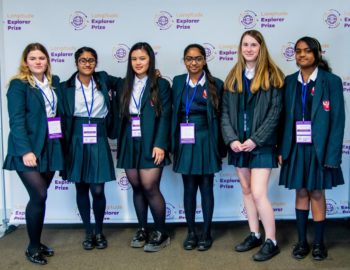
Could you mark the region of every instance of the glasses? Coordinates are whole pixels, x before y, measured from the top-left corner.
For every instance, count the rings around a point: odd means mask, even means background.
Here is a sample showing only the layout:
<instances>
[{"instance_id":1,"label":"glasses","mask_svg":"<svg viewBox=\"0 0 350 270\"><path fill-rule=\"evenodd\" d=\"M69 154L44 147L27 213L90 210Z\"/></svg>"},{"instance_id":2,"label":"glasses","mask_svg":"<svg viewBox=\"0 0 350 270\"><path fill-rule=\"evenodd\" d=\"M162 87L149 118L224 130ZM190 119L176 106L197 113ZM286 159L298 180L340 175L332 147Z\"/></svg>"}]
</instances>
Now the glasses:
<instances>
[{"instance_id":1,"label":"glasses","mask_svg":"<svg viewBox=\"0 0 350 270\"><path fill-rule=\"evenodd\" d=\"M95 64L96 63L96 59L92 58L80 58L78 61L79 65L80 64L86 65L87 63L91 64Z\"/></svg>"},{"instance_id":2,"label":"glasses","mask_svg":"<svg viewBox=\"0 0 350 270\"><path fill-rule=\"evenodd\" d=\"M189 64L193 62L194 60L196 63L200 63L204 61L204 57L202 56L190 57L192 56L186 56L184 59L185 62Z\"/></svg>"}]
</instances>

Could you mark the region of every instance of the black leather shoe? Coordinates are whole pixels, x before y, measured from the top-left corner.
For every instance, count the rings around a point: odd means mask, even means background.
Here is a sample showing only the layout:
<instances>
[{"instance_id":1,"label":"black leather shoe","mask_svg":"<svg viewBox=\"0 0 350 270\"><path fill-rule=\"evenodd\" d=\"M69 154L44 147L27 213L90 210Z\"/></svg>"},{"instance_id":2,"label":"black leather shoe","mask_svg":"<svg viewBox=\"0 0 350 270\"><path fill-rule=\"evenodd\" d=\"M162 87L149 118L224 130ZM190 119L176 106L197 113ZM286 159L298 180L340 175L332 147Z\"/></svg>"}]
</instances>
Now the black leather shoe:
<instances>
[{"instance_id":1,"label":"black leather shoe","mask_svg":"<svg viewBox=\"0 0 350 270\"><path fill-rule=\"evenodd\" d=\"M310 248L307 242L303 241L299 242L298 242L293 249L292 254L293 258L298 259L298 260L303 259L309 254L310 250Z\"/></svg>"},{"instance_id":2,"label":"black leather shoe","mask_svg":"<svg viewBox=\"0 0 350 270\"><path fill-rule=\"evenodd\" d=\"M142 228L138 230L132 239L131 242L130 246L134 248L140 248L144 247L144 246L148 240L148 233L146 229Z\"/></svg>"},{"instance_id":3,"label":"black leather shoe","mask_svg":"<svg viewBox=\"0 0 350 270\"><path fill-rule=\"evenodd\" d=\"M327 258L328 254L326 247L325 248L324 244L313 244L312 251L312 255L314 260L319 260L317 261L325 260L323 259Z\"/></svg>"},{"instance_id":4,"label":"black leather shoe","mask_svg":"<svg viewBox=\"0 0 350 270\"><path fill-rule=\"evenodd\" d=\"M211 237L212 236L208 236L204 237L202 236L200 240L198 242L197 250L200 251L205 251L209 249L212 245L213 241Z\"/></svg>"},{"instance_id":5,"label":"black leather shoe","mask_svg":"<svg viewBox=\"0 0 350 270\"><path fill-rule=\"evenodd\" d=\"M170 238L168 234L159 232L160 231L153 231L150 236L148 243L144 246L144 251L149 252L156 252L169 245L170 243Z\"/></svg>"},{"instance_id":6,"label":"black leather shoe","mask_svg":"<svg viewBox=\"0 0 350 270\"><path fill-rule=\"evenodd\" d=\"M196 248L198 240L198 238L195 233L196 232L189 232L187 235L187 236L184 242L183 243L183 248L186 250L192 250Z\"/></svg>"},{"instance_id":7,"label":"black leather shoe","mask_svg":"<svg viewBox=\"0 0 350 270\"><path fill-rule=\"evenodd\" d=\"M91 250L95 248L95 239L94 235L90 234L86 234L84 241L82 243L83 248L86 250Z\"/></svg>"},{"instance_id":8,"label":"black leather shoe","mask_svg":"<svg viewBox=\"0 0 350 270\"><path fill-rule=\"evenodd\" d=\"M258 252L254 256L253 254L253 259L256 261L265 261L270 259L274 256L278 254L280 251L279 247L272 242L272 240L268 239L267 239L262 246Z\"/></svg>"},{"instance_id":9,"label":"black leather shoe","mask_svg":"<svg viewBox=\"0 0 350 270\"><path fill-rule=\"evenodd\" d=\"M235 251L240 252L244 252L252 249L261 245L262 243L262 239L255 236L255 233L252 232L242 242L234 247Z\"/></svg>"},{"instance_id":10,"label":"black leather shoe","mask_svg":"<svg viewBox=\"0 0 350 270\"><path fill-rule=\"evenodd\" d=\"M100 234L96 234L95 239L95 247L98 249L103 249L107 247L108 245L108 243L105 237L101 232Z\"/></svg>"},{"instance_id":11,"label":"black leather shoe","mask_svg":"<svg viewBox=\"0 0 350 270\"><path fill-rule=\"evenodd\" d=\"M40 245L39 252L43 255L47 257L50 257L54 255L54 250L52 248L45 246L47 245L41 244Z\"/></svg>"},{"instance_id":12,"label":"black leather shoe","mask_svg":"<svg viewBox=\"0 0 350 270\"><path fill-rule=\"evenodd\" d=\"M28 260L33 263L43 265L47 264L47 261L43 254L39 251L32 253L27 249L25 252L25 255Z\"/></svg>"}]
</instances>

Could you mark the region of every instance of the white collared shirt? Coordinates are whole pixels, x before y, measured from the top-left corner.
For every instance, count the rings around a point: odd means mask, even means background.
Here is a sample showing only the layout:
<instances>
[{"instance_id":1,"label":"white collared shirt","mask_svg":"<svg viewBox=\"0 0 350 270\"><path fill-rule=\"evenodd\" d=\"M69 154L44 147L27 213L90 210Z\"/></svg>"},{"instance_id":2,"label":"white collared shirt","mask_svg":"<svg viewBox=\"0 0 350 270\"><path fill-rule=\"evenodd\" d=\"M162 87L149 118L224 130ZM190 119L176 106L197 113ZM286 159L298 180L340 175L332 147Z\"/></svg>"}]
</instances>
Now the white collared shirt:
<instances>
[{"instance_id":1,"label":"white collared shirt","mask_svg":"<svg viewBox=\"0 0 350 270\"><path fill-rule=\"evenodd\" d=\"M246 65L245 70L245 77L250 80L254 78L255 74L255 67L251 69L249 69Z\"/></svg>"},{"instance_id":2,"label":"white collared shirt","mask_svg":"<svg viewBox=\"0 0 350 270\"><path fill-rule=\"evenodd\" d=\"M57 96L55 92L50 88L47 77L44 74L44 78L43 82L39 81L34 75L33 77L37 86L40 88L39 90L41 93L43 97L45 104L45 108L47 117L55 117L57 112ZM54 111L52 110L52 106L54 102ZM40 90L41 88L42 92Z\"/></svg>"},{"instance_id":3,"label":"white collared shirt","mask_svg":"<svg viewBox=\"0 0 350 270\"><path fill-rule=\"evenodd\" d=\"M144 92L145 91L142 91L146 85L148 77L149 76L146 76L141 79L140 79L136 76L135 75L134 81L132 95L130 100L129 109L130 114L138 114L139 112L136 106L135 102L135 101L141 105L142 96Z\"/></svg>"},{"instance_id":4,"label":"white collared shirt","mask_svg":"<svg viewBox=\"0 0 350 270\"><path fill-rule=\"evenodd\" d=\"M305 84L310 82L311 80L315 82L317 78L318 71L318 67L316 67L316 68L310 76L307 82L305 82ZM298 81L302 84L303 84L303 77L302 79L301 71L299 71L298 77Z\"/></svg>"},{"instance_id":5,"label":"white collared shirt","mask_svg":"<svg viewBox=\"0 0 350 270\"><path fill-rule=\"evenodd\" d=\"M201 80L196 83L193 83L189 78L189 74L187 74L186 82L190 81L189 82L189 86L192 88L194 88L195 87L197 83L203 87L205 85L206 81L206 75L204 71L203 70L204 75L202 76Z\"/></svg>"},{"instance_id":6,"label":"white collared shirt","mask_svg":"<svg viewBox=\"0 0 350 270\"><path fill-rule=\"evenodd\" d=\"M94 95L94 99L92 111L90 117L95 118L103 118L107 115L108 111L107 107L106 102L103 95L101 91L97 90L96 84L93 78L89 83L88 87L84 86L80 81L76 75L75 84L76 87L75 92L75 99L74 116L81 117L89 117L88 110L91 110L92 96L92 85L93 87ZM84 96L82 90L82 86L84 89L85 95L88 108L86 106Z\"/></svg>"}]
</instances>

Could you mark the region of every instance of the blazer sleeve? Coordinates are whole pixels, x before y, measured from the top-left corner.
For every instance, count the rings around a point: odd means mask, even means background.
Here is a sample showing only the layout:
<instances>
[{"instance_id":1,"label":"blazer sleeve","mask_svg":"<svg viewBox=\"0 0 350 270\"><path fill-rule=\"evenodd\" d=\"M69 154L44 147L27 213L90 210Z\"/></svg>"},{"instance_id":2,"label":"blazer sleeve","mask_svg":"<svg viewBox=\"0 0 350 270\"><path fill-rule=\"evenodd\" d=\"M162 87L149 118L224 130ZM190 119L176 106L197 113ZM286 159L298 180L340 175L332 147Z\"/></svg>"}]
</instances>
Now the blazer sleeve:
<instances>
[{"instance_id":1,"label":"blazer sleeve","mask_svg":"<svg viewBox=\"0 0 350 270\"><path fill-rule=\"evenodd\" d=\"M273 134L277 132L277 127L279 123L280 111L281 113L282 107L282 93L281 89L272 88L270 91L272 91L272 95L271 104L272 105L266 104L266 106L270 106L269 110L265 119L257 130L252 134L251 138L258 146L262 146Z\"/></svg>"},{"instance_id":2,"label":"blazer sleeve","mask_svg":"<svg viewBox=\"0 0 350 270\"><path fill-rule=\"evenodd\" d=\"M13 144L15 148L15 153L20 156L33 151L31 143L28 134L26 124L26 92L27 84L24 83L18 80L12 80L9 87L7 94L8 105L9 121L11 135L13 139Z\"/></svg>"},{"instance_id":3,"label":"blazer sleeve","mask_svg":"<svg viewBox=\"0 0 350 270\"><path fill-rule=\"evenodd\" d=\"M221 127L222 137L224 141L225 145L229 145L232 141L239 140L238 133L237 135L231 124L230 117L230 110L234 104L230 104L230 95L232 95L232 93L225 89L222 98L222 108L221 123Z\"/></svg>"},{"instance_id":4,"label":"blazer sleeve","mask_svg":"<svg viewBox=\"0 0 350 270\"><path fill-rule=\"evenodd\" d=\"M112 139L116 139L118 136L119 123L120 119L119 114L119 99L118 90L119 92L122 86L122 80L121 78L108 75L107 83L108 91L109 89L110 101L110 115L111 119L110 124L108 127L108 137Z\"/></svg>"},{"instance_id":5,"label":"blazer sleeve","mask_svg":"<svg viewBox=\"0 0 350 270\"><path fill-rule=\"evenodd\" d=\"M325 161L325 165L335 167L339 167L341 163L342 153L342 147L344 134L345 122L345 109L343 91L343 86L342 81L337 75L331 85L329 85L330 101L331 106L330 111L330 122L328 142L326 152Z\"/></svg>"}]
</instances>

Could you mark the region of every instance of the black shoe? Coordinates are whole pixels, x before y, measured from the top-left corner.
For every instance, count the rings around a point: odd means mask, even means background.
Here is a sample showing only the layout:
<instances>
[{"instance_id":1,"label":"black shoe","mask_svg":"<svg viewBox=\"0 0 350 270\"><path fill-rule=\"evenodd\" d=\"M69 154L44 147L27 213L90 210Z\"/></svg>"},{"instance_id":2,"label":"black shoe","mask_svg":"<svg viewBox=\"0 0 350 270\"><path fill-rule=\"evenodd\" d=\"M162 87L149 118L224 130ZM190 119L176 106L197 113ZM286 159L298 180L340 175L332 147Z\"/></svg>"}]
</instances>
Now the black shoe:
<instances>
[{"instance_id":1,"label":"black shoe","mask_svg":"<svg viewBox=\"0 0 350 270\"><path fill-rule=\"evenodd\" d=\"M298 260L303 259L309 254L310 250L310 248L307 242L305 241L301 241L297 243L293 249L292 254L293 258L298 259Z\"/></svg>"},{"instance_id":2,"label":"black shoe","mask_svg":"<svg viewBox=\"0 0 350 270\"><path fill-rule=\"evenodd\" d=\"M270 259L274 256L278 254L280 251L279 247L272 242L272 240L268 239L267 239L262 246L258 252L254 256L253 254L253 259L256 261L265 261Z\"/></svg>"},{"instance_id":3,"label":"black shoe","mask_svg":"<svg viewBox=\"0 0 350 270\"><path fill-rule=\"evenodd\" d=\"M160 231L153 231L150 236L149 241L144 247L144 251L149 252L156 252L169 245L170 243L170 238L168 234L159 232Z\"/></svg>"},{"instance_id":4,"label":"black shoe","mask_svg":"<svg viewBox=\"0 0 350 270\"><path fill-rule=\"evenodd\" d=\"M256 234L252 232L249 236L244 239L243 242L242 242L234 247L235 251L240 252L244 252L252 249L261 245L262 243L262 239L260 238L262 237L258 238L254 235Z\"/></svg>"},{"instance_id":5,"label":"black shoe","mask_svg":"<svg viewBox=\"0 0 350 270\"><path fill-rule=\"evenodd\" d=\"M95 247L98 249L103 249L107 247L108 245L108 243L105 237L102 233L98 233L100 234L96 234L95 239Z\"/></svg>"},{"instance_id":6,"label":"black shoe","mask_svg":"<svg viewBox=\"0 0 350 270\"><path fill-rule=\"evenodd\" d=\"M187 235L187 236L184 242L183 243L183 248L186 250L192 250L196 248L198 240L198 238L195 233L196 232L189 232Z\"/></svg>"},{"instance_id":7,"label":"black shoe","mask_svg":"<svg viewBox=\"0 0 350 270\"><path fill-rule=\"evenodd\" d=\"M327 248L323 245L325 244L313 244L312 251L312 255L314 260L316 260L320 261L326 259L328 255Z\"/></svg>"},{"instance_id":8,"label":"black shoe","mask_svg":"<svg viewBox=\"0 0 350 270\"><path fill-rule=\"evenodd\" d=\"M82 243L83 248L86 250L91 250L95 248L95 239L94 235L90 234L86 234L84 241Z\"/></svg>"},{"instance_id":9,"label":"black shoe","mask_svg":"<svg viewBox=\"0 0 350 270\"><path fill-rule=\"evenodd\" d=\"M200 240L198 242L197 250L200 251L205 251L209 249L212 245L213 241L211 236L202 236Z\"/></svg>"},{"instance_id":10,"label":"black shoe","mask_svg":"<svg viewBox=\"0 0 350 270\"><path fill-rule=\"evenodd\" d=\"M45 246L47 245L41 244L40 243L39 251L41 254L47 257L50 257L54 255L54 250L52 248Z\"/></svg>"},{"instance_id":11,"label":"black shoe","mask_svg":"<svg viewBox=\"0 0 350 270\"><path fill-rule=\"evenodd\" d=\"M43 265L47 264L47 261L43 254L39 251L32 253L27 249L25 252L25 255L27 259L33 263Z\"/></svg>"},{"instance_id":12,"label":"black shoe","mask_svg":"<svg viewBox=\"0 0 350 270\"><path fill-rule=\"evenodd\" d=\"M134 248L140 248L144 247L144 246L148 240L148 232L143 228L142 228L138 230L132 239L131 242L130 246Z\"/></svg>"}]
</instances>

